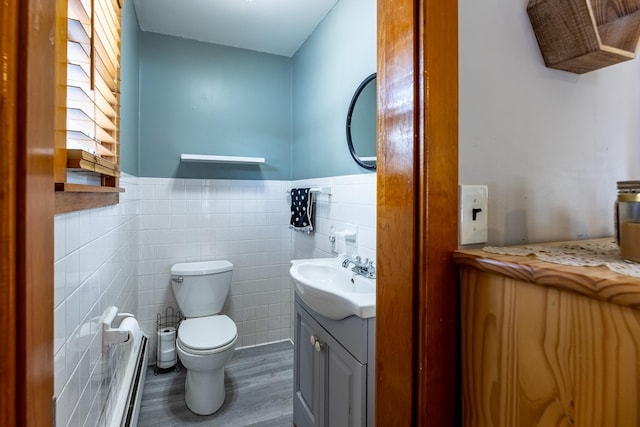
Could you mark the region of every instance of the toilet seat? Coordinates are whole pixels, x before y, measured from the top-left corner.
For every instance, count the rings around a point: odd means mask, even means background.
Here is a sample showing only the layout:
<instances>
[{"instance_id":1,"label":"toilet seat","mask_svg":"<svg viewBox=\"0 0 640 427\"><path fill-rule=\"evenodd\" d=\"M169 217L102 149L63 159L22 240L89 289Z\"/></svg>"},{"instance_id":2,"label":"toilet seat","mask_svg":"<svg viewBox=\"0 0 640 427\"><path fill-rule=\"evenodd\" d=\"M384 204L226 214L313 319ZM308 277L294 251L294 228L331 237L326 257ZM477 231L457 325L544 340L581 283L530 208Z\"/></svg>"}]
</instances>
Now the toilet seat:
<instances>
[{"instance_id":1,"label":"toilet seat","mask_svg":"<svg viewBox=\"0 0 640 427\"><path fill-rule=\"evenodd\" d=\"M186 319L182 321L178 329L178 344L182 347L184 351L194 354L210 354L226 350L229 346L234 345L237 338L237 328L234 322L226 315L216 315Z\"/></svg>"}]
</instances>

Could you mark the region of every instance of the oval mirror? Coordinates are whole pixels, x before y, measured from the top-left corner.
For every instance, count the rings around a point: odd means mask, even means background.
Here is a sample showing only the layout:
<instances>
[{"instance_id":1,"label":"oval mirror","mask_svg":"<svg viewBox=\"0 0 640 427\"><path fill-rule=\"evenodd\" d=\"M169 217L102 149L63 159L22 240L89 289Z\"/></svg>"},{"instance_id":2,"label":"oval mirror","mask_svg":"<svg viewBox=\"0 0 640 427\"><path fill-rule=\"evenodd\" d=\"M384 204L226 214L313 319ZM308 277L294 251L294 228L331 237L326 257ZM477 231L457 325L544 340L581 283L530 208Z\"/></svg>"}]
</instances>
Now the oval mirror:
<instances>
[{"instance_id":1,"label":"oval mirror","mask_svg":"<svg viewBox=\"0 0 640 427\"><path fill-rule=\"evenodd\" d=\"M377 115L376 102L376 73L366 77L356 90L351 101L348 112L346 126L346 133L348 146L351 154L355 161L362 167L368 169L376 170L376 119Z\"/></svg>"}]
</instances>

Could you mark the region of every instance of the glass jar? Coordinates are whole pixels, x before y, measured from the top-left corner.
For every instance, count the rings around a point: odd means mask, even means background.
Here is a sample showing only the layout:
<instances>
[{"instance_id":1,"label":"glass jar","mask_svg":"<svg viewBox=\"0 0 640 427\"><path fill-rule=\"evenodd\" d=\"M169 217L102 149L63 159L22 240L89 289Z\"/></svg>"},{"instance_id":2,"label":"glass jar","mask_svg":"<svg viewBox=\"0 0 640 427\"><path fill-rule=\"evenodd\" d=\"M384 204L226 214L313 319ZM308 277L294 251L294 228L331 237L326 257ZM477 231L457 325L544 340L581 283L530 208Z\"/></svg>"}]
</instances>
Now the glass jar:
<instances>
[{"instance_id":1,"label":"glass jar","mask_svg":"<svg viewBox=\"0 0 640 427\"><path fill-rule=\"evenodd\" d=\"M620 251L620 255L624 260L636 262L640 262L640 181L619 181L617 184L618 191L615 220L616 220L616 238Z\"/></svg>"}]
</instances>

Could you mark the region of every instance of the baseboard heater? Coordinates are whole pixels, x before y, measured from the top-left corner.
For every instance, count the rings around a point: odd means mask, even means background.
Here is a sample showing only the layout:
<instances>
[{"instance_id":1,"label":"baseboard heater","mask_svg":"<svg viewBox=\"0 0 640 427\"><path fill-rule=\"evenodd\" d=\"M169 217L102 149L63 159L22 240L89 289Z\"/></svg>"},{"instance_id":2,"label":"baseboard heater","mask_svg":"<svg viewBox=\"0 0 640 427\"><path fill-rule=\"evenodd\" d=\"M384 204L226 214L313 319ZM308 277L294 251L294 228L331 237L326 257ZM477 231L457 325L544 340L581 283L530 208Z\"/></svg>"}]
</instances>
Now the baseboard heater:
<instances>
[{"instance_id":1,"label":"baseboard heater","mask_svg":"<svg viewBox=\"0 0 640 427\"><path fill-rule=\"evenodd\" d=\"M148 337L140 328L139 324L131 313L119 313L117 306L111 306L106 309L102 322L102 336L103 352L108 351L106 357L113 358L118 357L115 378L112 379L108 399L103 408L101 418L110 427L136 426L140 410L142 394L146 373L148 346ZM119 356L117 352L122 352ZM110 413L105 413L106 409Z\"/></svg>"},{"instance_id":2,"label":"baseboard heater","mask_svg":"<svg viewBox=\"0 0 640 427\"><path fill-rule=\"evenodd\" d=\"M127 400L127 406L126 406L121 425L123 427L133 427L137 426L143 391L144 382L146 377L148 353L147 349L148 343L148 339L146 336L142 336L139 352L134 369L130 388Z\"/></svg>"},{"instance_id":3,"label":"baseboard heater","mask_svg":"<svg viewBox=\"0 0 640 427\"><path fill-rule=\"evenodd\" d=\"M115 409L109 424L110 427L133 427L137 426L147 368L148 350L148 338L145 334L140 337L138 348L132 348L130 354L125 356L129 357L124 368L125 372L122 378L122 386L115 405Z\"/></svg>"}]
</instances>

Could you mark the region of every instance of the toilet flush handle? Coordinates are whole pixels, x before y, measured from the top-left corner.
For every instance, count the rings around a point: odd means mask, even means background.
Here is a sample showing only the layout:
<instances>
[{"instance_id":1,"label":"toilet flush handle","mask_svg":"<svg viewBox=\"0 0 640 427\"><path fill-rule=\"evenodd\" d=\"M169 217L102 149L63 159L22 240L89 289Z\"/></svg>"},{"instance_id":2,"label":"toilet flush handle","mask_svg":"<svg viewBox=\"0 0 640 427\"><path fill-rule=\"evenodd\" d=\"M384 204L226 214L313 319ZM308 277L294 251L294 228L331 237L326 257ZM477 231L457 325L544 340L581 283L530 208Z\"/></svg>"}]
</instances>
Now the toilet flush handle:
<instances>
[{"instance_id":1,"label":"toilet flush handle","mask_svg":"<svg viewBox=\"0 0 640 427\"><path fill-rule=\"evenodd\" d=\"M172 279L172 281L178 283L182 283L184 279L183 276L173 276Z\"/></svg>"}]
</instances>

